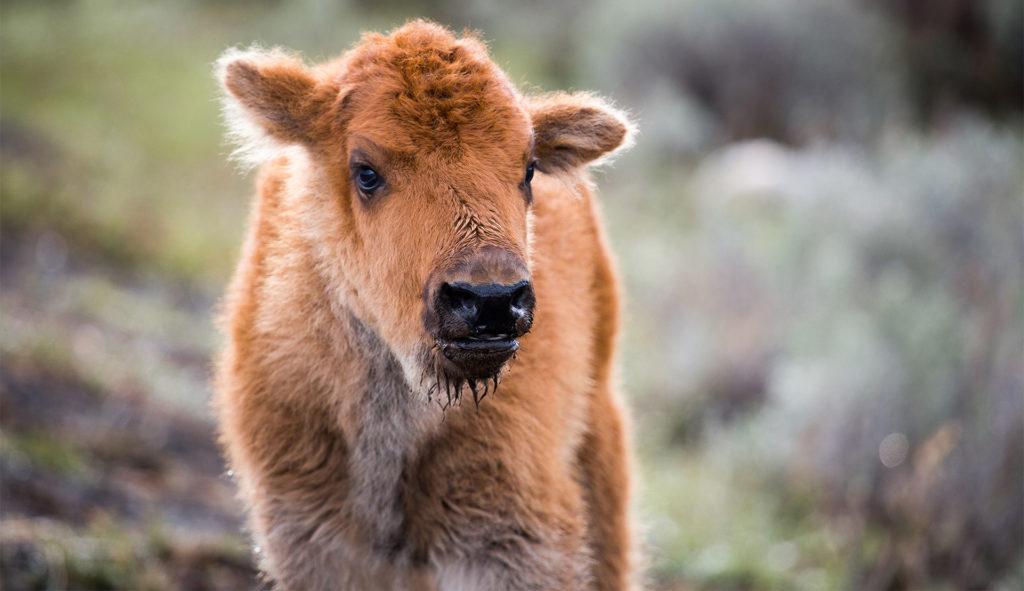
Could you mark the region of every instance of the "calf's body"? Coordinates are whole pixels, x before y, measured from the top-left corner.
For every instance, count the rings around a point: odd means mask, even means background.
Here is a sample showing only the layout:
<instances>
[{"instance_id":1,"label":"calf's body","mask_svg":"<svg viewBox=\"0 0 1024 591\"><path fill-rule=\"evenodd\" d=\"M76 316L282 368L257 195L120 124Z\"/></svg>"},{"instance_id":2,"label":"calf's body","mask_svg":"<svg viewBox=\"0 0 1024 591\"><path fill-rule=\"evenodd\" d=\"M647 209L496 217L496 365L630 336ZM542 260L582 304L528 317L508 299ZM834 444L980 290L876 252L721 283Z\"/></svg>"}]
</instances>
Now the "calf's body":
<instances>
[{"instance_id":1,"label":"calf's body","mask_svg":"<svg viewBox=\"0 0 1024 591\"><path fill-rule=\"evenodd\" d=\"M626 420L615 391L613 366L618 318L617 285L585 165L624 142L629 123L591 96L522 97L508 84L477 41L456 38L436 25L416 21L387 36L370 36L339 61L309 71L280 54L232 54L221 68L229 96L273 149L263 165L244 252L225 301L227 346L219 361L217 391L222 440L251 515L251 526L265 571L284 589L631 589L631 538L628 515L629 467ZM472 69L451 56L462 52L483 68L495 104L474 112L510 121L504 131L469 118L451 139L428 146L418 137L458 118L451 110L424 128L405 125L411 118L391 108L381 111L376 89L411 84L403 67L426 51L461 75ZM443 285L498 285L518 281L532 290L520 334L449 338L438 294ZM449 353L449 347L485 346L505 336L516 355L495 371ZM366 195L364 151L388 152L390 165L371 162L388 189ZM536 160L537 175L523 187L512 171ZM314 132L289 119L304 99L301 116L315 122ZM507 184L499 172L502 153L522 160L508 164ZM422 60L413 63L412 75L437 76ZM385 69L366 79L359 76L374 65Z\"/></svg>"}]
</instances>

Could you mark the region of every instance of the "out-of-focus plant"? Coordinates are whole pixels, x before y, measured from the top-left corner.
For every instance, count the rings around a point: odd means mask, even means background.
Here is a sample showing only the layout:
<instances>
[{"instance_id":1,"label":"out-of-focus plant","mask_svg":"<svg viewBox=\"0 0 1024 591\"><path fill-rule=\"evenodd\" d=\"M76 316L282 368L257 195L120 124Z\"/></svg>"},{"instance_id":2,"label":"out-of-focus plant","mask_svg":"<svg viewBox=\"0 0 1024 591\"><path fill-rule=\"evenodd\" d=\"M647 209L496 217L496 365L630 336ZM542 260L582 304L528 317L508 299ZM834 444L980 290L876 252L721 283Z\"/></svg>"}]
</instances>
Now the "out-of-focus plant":
<instances>
[{"instance_id":1,"label":"out-of-focus plant","mask_svg":"<svg viewBox=\"0 0 1024 591\"><path fill-rule=\"evenodd\" d=\"M580 31L591 29L620 31L605 42L585 45L581 50L595 79L617 88L653 120L672 122L652 129L649 137L671 153L690 156L731 141L762 137L797 146L825 139L861 142L875 140L889 125L913 122L926 126L942 123L965 107L1001 114L1019 123L1024 89L1023 10L1020 0L949 0L936 3L912 0L836 0L821 2L802 0L687 0L666 6L655 0L641 0L640 5L617 3L592 12Z\"/></svg>"},{"instance_id":2,"label":"out-of-focus plant","mask_svg":"<svg viewBox=\"0 0 1024 591\"><path fill-rule=\"evenodd\" d=\"M966 120L946 133L924 141L896 135L883 141L875 155L844 147L793 151L764 141L737 145L708 160L696 175L695 190L703 243L713 245L713 256L751 277L755 293L768 293L773 337L762 342L770 348L751 357L768 359L763 410L712 435L709 445L728 445L736 462L753 464L795 497L812 496L850 542L850 585L865 589L918 588L944 579L966 588L991 585L1019 562L1024 543L1024 422L1024 328L1019 311L1024 300L1024 244L1019 226L1024 187L1018 165L1024 153L1019 136ZM743 327L743 319L720 318L726 334Z\"/></svg>"},{"instance_id":3,"label":"out-of-focus plant","mask_svg":"<svg viewBox=\"0 0 1024 591\"><path fill-rule=\"evenodd\" d=\"M1014 0L861 0L888 14L900 29L900 42L911 97L920 121L926 124L938 124L964 106L981 109L992 115L1003 117L1020 113L1024 94L1024 3Z\"/></svg>"},{"instance_id":4,"label":"out-of-focus plant","mask_svg":"<svg viewBox=\"0 0 1024 591\"><path fill-rule=\"evenodd\" d=\"M604 19L597 27L621 27L624 32L606 44L594 44L589 51L591 68L604 72L606 83L617 85L635 102L659 110L684 108L692 118L687 130L701 140L695 145L693 136L664 137L654 128L655 138L676 149L702 149L741 139L765 137L788 143L803 143L816 138L867 139L890 120L904 118L905 106L901 92L901 71L891 67L898 55L891 27L875 13L852 1L812 2L801 0L771 0L753 3L740 0L686 0L667 7L650 2L647 11L619 3L597 14Z\"/></svg>"}]
</instances>

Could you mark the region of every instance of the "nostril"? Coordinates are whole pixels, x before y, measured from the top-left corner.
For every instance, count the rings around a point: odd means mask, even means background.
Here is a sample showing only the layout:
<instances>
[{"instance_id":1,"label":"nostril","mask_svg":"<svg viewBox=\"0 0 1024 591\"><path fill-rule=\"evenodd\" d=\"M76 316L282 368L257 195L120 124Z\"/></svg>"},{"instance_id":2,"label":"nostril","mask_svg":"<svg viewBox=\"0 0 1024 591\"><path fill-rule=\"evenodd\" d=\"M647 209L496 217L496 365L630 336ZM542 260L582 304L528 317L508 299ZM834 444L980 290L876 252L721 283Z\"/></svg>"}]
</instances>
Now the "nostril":
<instances>
[{"instance_id":1,"label":"nostril","mask_svg":"<svg viewBox=\"0 0 1024 591\"><path fill-rule=\"evenodd\" d=\"M450 310L464 317L471 317L475 315L477 309L478 295L470 289L460 286L447 283L443 283L440 289L440 301Z\"/></svg>"},{"instance_id":2,"label":"nostril","mask_svg":"<svg viewBox=\"0 0 1024 591\"><path fill-rule=\"evenodd\" d=\"M440 292L441 300L453 307L459 307L471 302L476 296L470 291L464 288L452 285L448 283L443 283Z\"/></svg>"},{"instance_id":3,"label":"nostril","mask_svg":"<svg viewBox=\"0 0 1024 591\"><path fill-rule=\"evenodd\" d=\"M514 312L525 312L532 304L532 288L529 282L523 281L516 285L511 293L510 304Z\"/></svg>"}]
</instances>

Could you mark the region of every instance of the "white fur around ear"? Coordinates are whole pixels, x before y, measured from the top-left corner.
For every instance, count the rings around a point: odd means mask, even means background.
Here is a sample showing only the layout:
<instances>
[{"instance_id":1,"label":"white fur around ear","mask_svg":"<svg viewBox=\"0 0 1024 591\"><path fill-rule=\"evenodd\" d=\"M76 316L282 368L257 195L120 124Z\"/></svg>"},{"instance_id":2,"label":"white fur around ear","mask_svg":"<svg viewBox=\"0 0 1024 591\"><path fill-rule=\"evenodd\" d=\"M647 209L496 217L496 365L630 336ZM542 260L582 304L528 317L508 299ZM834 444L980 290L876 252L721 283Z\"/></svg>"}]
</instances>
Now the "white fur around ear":
<instances>
[{"instance_id":1,"label":"white fur around ear","mask_svg":"<svg viewBox=\"0 0 1024 591\"><path fill-rule=\"evenodd\" d=\"M226 83L228 65L238 61L245 61L249 63L257 63L268 52L255 46L248 49L231 48L224 52L215 63L215 75L219 83L220 89L221 114L224 122L226 140L232 146L231 159L237 163L245 170L252 169L273 158L284 147L276 140L257 122L255 118L227 88Z\"/></svg>"},{"instance_id":2,"label":"white fur around ear","mask_svg":"<svg viewBox=\"0 0 1024 591\"><path fill-rule=\"evenodd\" d=\"M316 116L317 80L299 57L280 48L264 49L254 46L247 49L232 48L226 51L215 63L215 74L220 84L222 113L226 128L226 137L233 146L231 158L246 168L255 167L279 154L286 147L308 140L313 120Z\"/></svg>"}]
</instances>

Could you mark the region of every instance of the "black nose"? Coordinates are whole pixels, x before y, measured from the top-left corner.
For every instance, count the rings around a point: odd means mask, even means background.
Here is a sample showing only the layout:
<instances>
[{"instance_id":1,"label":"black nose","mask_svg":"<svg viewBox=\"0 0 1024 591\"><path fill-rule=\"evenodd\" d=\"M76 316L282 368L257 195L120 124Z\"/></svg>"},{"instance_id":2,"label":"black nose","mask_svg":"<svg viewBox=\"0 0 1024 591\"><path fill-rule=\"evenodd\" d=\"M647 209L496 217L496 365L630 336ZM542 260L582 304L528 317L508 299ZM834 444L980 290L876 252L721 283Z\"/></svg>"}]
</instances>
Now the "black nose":
<instances>
[{"instance_id":1,"label":"black nose","mask_svg":"<svg viewBox=\"0 0 1024 591\"><path fill-rule=\"evenodd\" d=\"M443 283L438 291L437 309L441 322L442 333L449 339L505 339L516 338L526 333L531 326L535 299L530 281L521 281L512 285L455 283Z\"/></svg>"}]
</instances>

